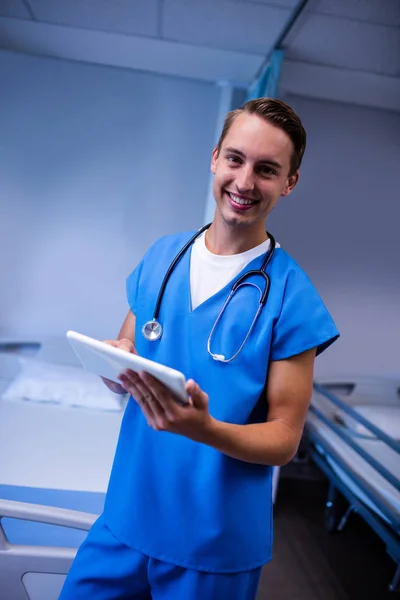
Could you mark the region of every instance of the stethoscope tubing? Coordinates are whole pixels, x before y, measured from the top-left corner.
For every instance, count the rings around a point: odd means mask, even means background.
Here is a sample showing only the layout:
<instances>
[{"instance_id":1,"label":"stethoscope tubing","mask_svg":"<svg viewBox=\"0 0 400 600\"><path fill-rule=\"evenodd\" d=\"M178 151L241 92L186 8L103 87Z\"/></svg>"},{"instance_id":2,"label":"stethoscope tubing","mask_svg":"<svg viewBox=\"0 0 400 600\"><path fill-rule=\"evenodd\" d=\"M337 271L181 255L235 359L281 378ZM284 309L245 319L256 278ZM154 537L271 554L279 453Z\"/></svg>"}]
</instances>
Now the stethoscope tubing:
<instances>
[{"instance_id":1,"label":"stethoscope tubing","mask_svg":"<svg viewBox=\"0 0 400 600\"><path fill-rule=\"evenodd\" d=\"M260 314L263 307L267 301L270 289L270 279L266 271L266 269L274 253L276 245L274 236L268 232L266 232L270 240L270 247L262 264L260 269L250 270L239 277L235 282L213 326L208 339L207 345L207 349L210 355L216 360L224 362L231 362L240 352L243 348ZM212 353L211 348L212 335L226 308L235 293L243 285L251 285L257 288L260 293L259 306L244 340L236 353L228 360L222 355ZM142 332L145 338L149 341L157 341L162 335L162 326L158 321L162 300L164 295L166 286L174 269L183 256L196 239L206 230L210 227L211 223L199 229L188 241L177 254L166 272L159 291L152 320L145 323L142 328ZM264 291L258 286L250 282L245 281L252 276L262 276L265 281Z\"/></svg>"}]
</instances>

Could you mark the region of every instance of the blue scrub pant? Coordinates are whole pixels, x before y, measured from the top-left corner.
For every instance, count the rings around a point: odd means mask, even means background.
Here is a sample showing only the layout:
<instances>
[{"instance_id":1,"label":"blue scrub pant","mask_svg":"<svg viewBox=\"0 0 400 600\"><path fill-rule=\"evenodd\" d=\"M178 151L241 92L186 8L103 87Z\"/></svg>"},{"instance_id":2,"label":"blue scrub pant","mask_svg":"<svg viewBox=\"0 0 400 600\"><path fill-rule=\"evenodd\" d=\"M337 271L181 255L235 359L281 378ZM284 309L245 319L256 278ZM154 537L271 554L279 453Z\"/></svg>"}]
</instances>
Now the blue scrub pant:
<instances>
[{"instance_id":1,"label":"blue scrub pant","mask_svg":"<svg viewBox=\"0 0 400 600\"><path fill-rule=\"evenodd\" d=\"M79 549L63 587L59 600L188 600L220 600L224 599L235 600L255 600L261 572L261 568L239 573L225 574L208 573L187 569L149 557L119 542L113 535L100 516L91 529L87 537Z\"/></svg>"}]
</instances>

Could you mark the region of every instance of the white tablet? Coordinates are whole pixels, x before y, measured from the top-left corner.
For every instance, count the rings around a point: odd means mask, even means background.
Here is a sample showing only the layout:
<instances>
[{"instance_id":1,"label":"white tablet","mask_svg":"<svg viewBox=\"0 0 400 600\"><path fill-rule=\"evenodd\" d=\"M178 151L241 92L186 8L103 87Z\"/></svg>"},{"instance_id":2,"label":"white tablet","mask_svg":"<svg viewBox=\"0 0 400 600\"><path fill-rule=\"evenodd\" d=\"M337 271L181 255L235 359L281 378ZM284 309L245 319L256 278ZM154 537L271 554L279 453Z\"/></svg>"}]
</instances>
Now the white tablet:
<instances>
[{"instance_id":1,"label":"white tablet","mask_svg":"<svg viewBox=\"0 0 400 600\"><path fill-rule=\"evenodd\" d=\"M118 375L125 369L130 369L136 372L145 371L149 373L165 384L180 403L187 403L188 398L185 386L186 381L184 376L181 372L153 361L128 352L79 333L69 330L66 335L70 343L85 369L110 380L119 383Z\"/></svg>"}]
</instances>

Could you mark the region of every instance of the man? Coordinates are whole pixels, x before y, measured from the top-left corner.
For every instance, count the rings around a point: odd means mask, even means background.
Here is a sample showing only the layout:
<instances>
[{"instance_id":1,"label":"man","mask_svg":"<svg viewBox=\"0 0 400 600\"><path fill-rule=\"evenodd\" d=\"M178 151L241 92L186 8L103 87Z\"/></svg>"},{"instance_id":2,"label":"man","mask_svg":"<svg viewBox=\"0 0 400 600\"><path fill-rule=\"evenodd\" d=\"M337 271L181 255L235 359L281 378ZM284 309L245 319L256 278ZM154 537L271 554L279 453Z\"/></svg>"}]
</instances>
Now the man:
<instances>
[{"instance_id":1,"label":"man","mask_svg":"<svg viewBox=\"0 0 400 600\"><path fill-rule=\"evenodd\" d=\"M65 600L126 598L234 600L254 600L262 565L271 560L272 534L271 466L285 464L294 457L301 437L312 390L314 358L339 336L330 315L304 272L265 231L266 218L282 196L290 194L299 180L299 170L307 139L299 117L283 102L265 98L248 102L243 108L229 113L211 163L216 210L212 225L194 241L175 265L164 290L158 319L164 329L161 337L153 342L143 335L143 325L152 318L161 284L171 262L194 232L165 237L154 244L128 279L127 294L130 308L117 340L109 343L183 371L187 379L188 405L180 406L161 383L145 373L124 372L114 390L131 394L124 417L104 510L77 554L60 599ZM255 318L262 293L269 284L260 270L266 257L270 258L266 269L270 283L266 304ZM248 274L229 301L225 304L235 281L243 274Z\"/></svg>"}]
</instances>

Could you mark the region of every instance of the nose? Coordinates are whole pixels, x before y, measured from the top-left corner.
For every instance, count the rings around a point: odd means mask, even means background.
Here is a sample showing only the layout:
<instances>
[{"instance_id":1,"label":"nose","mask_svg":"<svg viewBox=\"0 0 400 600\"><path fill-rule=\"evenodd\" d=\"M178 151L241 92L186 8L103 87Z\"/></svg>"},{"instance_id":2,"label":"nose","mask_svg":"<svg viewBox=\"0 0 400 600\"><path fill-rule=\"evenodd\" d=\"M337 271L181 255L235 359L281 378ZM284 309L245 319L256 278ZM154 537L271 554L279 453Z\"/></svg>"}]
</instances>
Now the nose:
<instances>
[{"instance_id":1,"label":"nose","mask_svg":"<svg viewBox=\"0 0 400 600\"><path fill-rule=\"evenodd\" d=\"M254 176L253 171L250 165L243 165L237 174L235 182L238 192L243 194L250 191L254 190L255 184Z\"/></svg>"}]
</instances>

